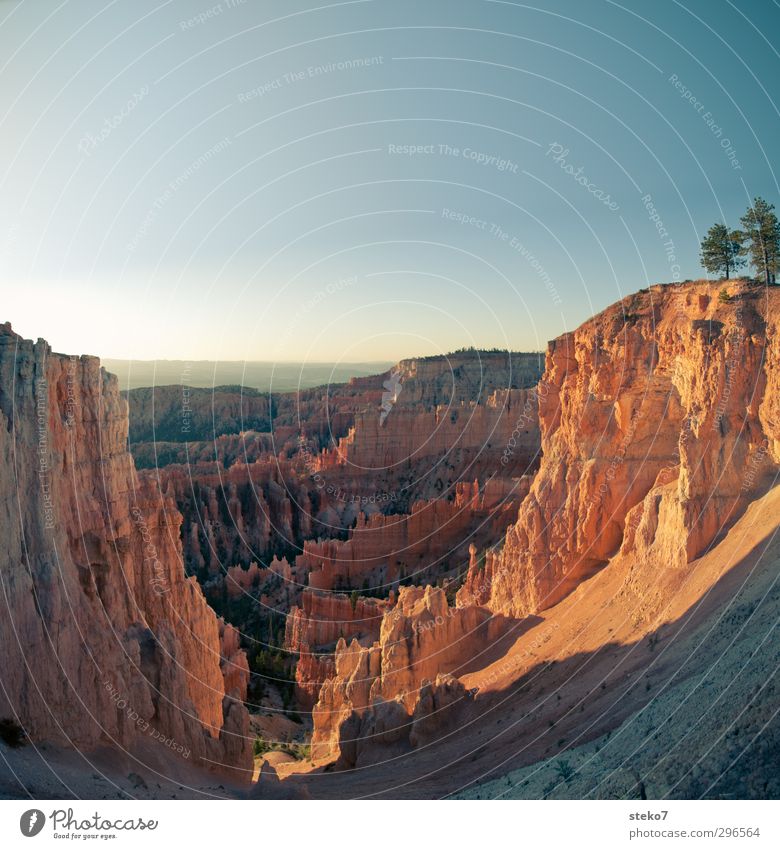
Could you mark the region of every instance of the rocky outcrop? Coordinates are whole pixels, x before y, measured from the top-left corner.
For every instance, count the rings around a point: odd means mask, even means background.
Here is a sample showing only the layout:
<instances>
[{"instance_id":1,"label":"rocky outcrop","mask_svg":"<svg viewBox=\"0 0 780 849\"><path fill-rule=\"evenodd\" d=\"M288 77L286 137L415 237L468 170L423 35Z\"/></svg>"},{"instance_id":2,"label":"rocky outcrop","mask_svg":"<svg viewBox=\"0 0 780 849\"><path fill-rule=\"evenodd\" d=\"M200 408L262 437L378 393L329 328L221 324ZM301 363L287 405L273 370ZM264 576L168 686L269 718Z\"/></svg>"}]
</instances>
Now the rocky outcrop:
<instances>
[{"instance_id":1,"label":"rocky outcrop","mask_svg":"<svg viewBox=\"0 0 780 849\"><path fill-rule=\"evenodd\" d=\"M454 710L440 709L451 707L470 696L456 678L484 658L486 647L495 645L506 633L506 622L477 607L449 607L444 590L429 586L400 589L397 605L383 616L379 640L370 646L363 646L356 640L339 640L335 655L335 675L324 684L313 712L312 758L317 762L343 757L342 763L354 764L376 756L377 743L414 743L431 738L437 728L444 729L454 717ZM367 738L358 748L358 740Z\"/></svg>"},{"instance_id":2,"label":"rocky outcrop","mask_svg":"<svg viewBox=\"0 0 780 849\"><path fill-rule=\"evenodd\" d=\"M456 406L473 403L485 403L489 397L498 391L513 389L530 389L538 383L544 367L544 356L540 353L531 353L467 350L438 356L402 360L390 373L396 374L400 388L396 404L414 406L419 410L445 406Z\"/></svg>"},{"instance_id":3,"label":"rocky outcrop","mask_svg":"<svg viewBox=\"0 0 780 849\"><path fill-rule=\"evenodd\" d=\"M473 697L458 679L448 674L440 675L433 681L423 681L410 715L400 699L385 700L378 698L373 700L369 710L352 710L339 725L331 751L338 753L336 768L349 770L384 763L386 759L401 756L411 749L432 744L443 734L451 733Z\"/></svg>"},{"instance_id":4,"label":"rocky outcrop","mask_svg":"<svg viewBox=\"0 0 780 849\"><path fill-rule=\"evenodd\" d=\"M169 466L159 472L144 472L146 476L159 484L163 492L172 496L185 516L182 537L186 560L191 570L211 576L223 574L230 566L270 561L275 555L284 556L294 551L319 528L316 518L320 513L315 494L305 480L281 467L273 456L265 455L253 464L234 463L228 469L213 463L194 467Z\"/></svg>"},{"instance_id":5,"label":"rocky outcrop","mask_svg":"<svg viewBox=\"0 0 780 849\"><path fill-rule=\"evenodd\" d=\"M240 645L240 633L236 628L220 619L219 624L221 655L221 668L226 694L236 700L245 700L249 682L250 672L247 657Z\"/></svg>"},{"instance_id":6,"label":"rocky outcrop","mask_svg":"<svg viewBox=\"0 0 780 849\"><path fill-rule=\"evenodd\" d=\"M173 497L184 518L182 538L187 567L207 580L223 574L233 566L243 565L249 568L253 562L270 564L274 557L293 560L308 540L345 535L361 511L368 513L390 508L390 496L362 499L352 493L365 489L365 483L350 483L349 476L332 476L326 486L312 479L306 453L291 460L264 453L253 462L235 462L227 467L218 462L178 465L141 472L164 493Z\"/></svg>"},{"instance_id":7,"label":"rocky outcrop","mask_svg":"<svg viewBox=\"0 0 780 849\"><path fill-rule=\"evenodd\" d=\"M344 537L362 512L367 515L412 513L416 501L441 499L441 503L461 498L458 488L477 479L489 499L500 490L505 492L510 510L521 489L513 483L537 468L539 436L535 397L525 386L538 377L538 355L467 352L443 358L404 361L393 371L404 381L392 411L380 411L384 375L355 379L348 384L273 397L273 434L247 430L202 441L147 443L135 447L145 465L162 467L146 473L158 482L162 492L172 495L184 517L183 541L187 567L205 580L221 574L232 566L267 563L273 556L293 560L307 541ZM190 406L211 421L244 426L253 413L264 414L265 397L228 387L189 396ZM129 396L138 419L134 424L136 435L147 438L182 407L174 386L132 391ZM408 521L420 525L432 511L427 507Z\"/></svg>"},{"instance_id":8,"label":"rocky outcrop","mask_svg":"<svg viewBox=\"0 0 780 849\"><path fill-rule=\"evenodd\" d=\"M352 598L346 595L305 590L302 595L301 606L293 609L287 619L285 647L297 653L304 646L318 647L335 646L339 639L364 639L370 636L378 639L380 626L384 613L394 602L391 596L390 600L359 597Z\"/></svg>"},{"instance_id":9,"label":"rocky outcrop","mask_svg":"<svg viewBox=\"0 0 780 849\"><path fill-rule=\"evenodd\" d=\"M410 514L392 515L359 515L346 540L331 539L305 542L303 553L296 559L296 566L308 576L308 585L316 589L341 591L360 590L385 593L403 579L423 584L435 581L439 575L464 568L468 561L469 543L485 544L495 541L514 519L521 499L528 491L530 477L518 479L492 478L481 491L478 481L456 484L452 500L442 499L414 502Z\"/></svg>"},{"instance_id":10,"label":"rocky outcrop","mask_svg":"<svg viewBox=\"0 0 780 849\"><path fill-rule=\"evenodd\" d=\"M531 389L508 389L495 391L481 403L471 402L422 409L407 403L399 404L383 418L372 411L357 413L355 425L336 447L317 457L318 469L324 477L340 468L371 472L375 479L387 482L385 488L392 488L393 481L402 481L406 492L415 494L416 498L433 498L449 493L458 480L486 480L496 475L518 477L535 470L538 462L539 436L536 397Z\"/></svg>"},{"instance_id":11,"label":"rocky outcrop","mask_svg":"<svg viewBox=\"0 0 780 849\"><path fill-rule=\"evenodd\" d=\"M182 537L186 568L200 580L209 600L223 616L240 626L247 648L262 642L279 649L279 620L291 610L284 649L296 656L295 674L299 707L307 710L316 702L322 682L335 673L334 648L339 635L370 644L379 637L379 618L387 602L358 601L380 610L367 617L372 627L356 625L346 597L336 604L310 593L300 600L303 587L328 593L360 592L387 597L400 582L429 583L463 571L468 564L470 544L482 549L494 543L514 519L538 462L539 428L532 386L539 376L539 356L470 351L439 358L403 361L390 373L305 392L274 396L267 411L274 421L270 434L245 428L263 424L250 418L265 415L264 396L230 387L192 391L183 386L129 392L136 438L164 435L173 441L132 446L150 469L141 473L144 481L175 501L184 518ZM361 461L380 456L400 461L378 466ZM202 422L212 421L211 439L199 439ZM399 387L388 409L388 387L394 379ZM224 423L243 431L218 435ZM339 438L347 456L333 445ZM319 605L313 616L305 607Z\"/></svg>"},{"instance_id":12,"label":"rocky outcrop","mask_svg":"<svg viewBox=\"0 0 780 849\"><path fill-rule=\"evenodd\" d=\"M494 611L517 616L551 606L618 554L658 568L681 568L704 551L735 520L780 460L777 376L780 353L777 330L780 291L737 281L715 284L700 282L651 288L617 304L549 345L544 376L538 388L543 460L515 525L507 531L503 548L474 563L458 603L484 604Z\"/></svg>"},{"instance_id":13,"label":"rocky outcrop","mask_svg":"<svg viewBox=\"0 0 780 849\"><path fill-rule=\"evenodd\" d=\"M6 325L0 326L0 520L4 541L0 558L4 612L0 620L0 635L4 648L0 716L18 720L31 738L85 748L109 744L132 750L159 742L161 757L178 757L198 765L227 771L235 781L252 774L247 715L244 705L247 667L232 630L221 628L194 579L185 577L179 534L182 519L173 502L136 474L127 446L128 422L126 402L120 397L116 379L101 369L97 358L54 355L46 343L23 340Z\"/></svg>"},{"instance_id":14,"label":"rocky outcrop","mask_svg":"<svg viewBox=\"0 0 780 849\"><path fill-rule=\"evenodd\" d=\"M285 559L273 558L267 567L261 567L254 562L246 569L240 566L229 567L225 576L218 576L204 586L210 590L224 586L230 599L239 599L246 595L251 595L263 605L286 611L296 604L300 596L302 581L306 578Z\"/></svg>"},{"instance_id":15,"label":"rocky outcrop","mask_svg":"<svg viewBox=\"0 0 780 849\"><path fill-rule=\"evenodd\" d=\"M356 640L363 645L370 645L379 638L380 626L384 612L394 604L393 593L388 600L347 596L342 594L322 593L307 589L302 594L300 607L293 607L287 619L284 646L286 650L299 655L296 671L296 693L301 705L309 710L317 700L322 683L333 674L334 668L333 652L339 639Z\"/></svg>"},{"instance_id":16,"label":"rocky outcrop","mask_svg":"<svg viewBox=\"0 0 780 849\"><path fill-rule=\"evenodd\" d=\"M520 499L528 490L529 479L513 480L492 478L481 493L478 482L457 484L455 499L415 503L409 515L360 515L347 540L322 540L305 542L303 552L296 560L296 573L307 577L309 588L303 591L301 608L293 607L287 621L285 648L299 655L296 671L296 692L302 708L310 709L317 700L321 685L334 671L333 651L337 640L357 638L361 645L370 645L379 638L379 626L383 612L394 604L394 590L402 579L424 584L449 571L460 573L469 561L469 551L478 541L482 547L498 538L515 516ZM389 595L389 601L333 593L337 590L368 591Z\"/></svg>"}]
</instances>

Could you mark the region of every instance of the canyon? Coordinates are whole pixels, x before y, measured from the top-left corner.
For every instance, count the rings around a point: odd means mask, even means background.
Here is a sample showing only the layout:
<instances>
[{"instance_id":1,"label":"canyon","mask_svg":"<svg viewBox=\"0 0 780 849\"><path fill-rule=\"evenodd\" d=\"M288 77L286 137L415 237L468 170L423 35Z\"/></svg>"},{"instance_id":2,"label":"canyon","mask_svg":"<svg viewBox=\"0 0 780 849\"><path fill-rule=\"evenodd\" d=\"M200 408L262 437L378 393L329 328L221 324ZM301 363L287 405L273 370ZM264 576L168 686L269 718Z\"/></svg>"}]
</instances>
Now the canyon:
<instances>
[{"instance_id":1,"label":"canyon","mask_svg":"<svg viewBox=\"0 0 780 849\"><path fill-rule=\"evenodd\" d=\"M752 501L759 504L776 479L779 458L775 362L777 357L777 293L742 283L731 284L724 297L701 282L682 286L655 287L624 300L548 346L545 372L537 388L542 460L532 484L502 542L484 551L472 550L468 573L455 598L456 612L479 611L509 620L513 644L479 670L468 669L474 658L498 647L499 639L481 637L475 623L452 634L455 621L441 603L435 618L447 623L425 655L442 659L415 679L416 657L397 645L420 648L421 619L400 634L391 632L393 613L386 613L379 640L358 658L355 645L337 647L334 675L324 687L314 713L314 737L320 758L358 767L362 757L391 759L404 752L413 761L412 731L420 720L418 699L433 697L433 713L440 729L439 759L463 760L447 742L447 730L473 722L510 700L504 693L526 677L558 692L545 711L529 692L511 700L526 733L549 738L554 727L558 745L527 755L528 763L564 746L579 727L605 730L625 719L624 706L605 722L605 709L612 687L604 653L613 667L622 651L635 656L624 664L628 681L641 680L656 658L636 657L635 645L655 646L663 629L722 592L723 564L712 553L737 548L732 530ZM461 643L454 662L467 668L456 676L462 692L452 706L435 704L438 676L449 673L453 647ZM394 654L402 651L407 677L394 687ZM778 520L770 513L758 521L772 541ZM680 627L671 658L685 645L692 623ZM394 717L394 736L369 732ZM499 738L508 734L495 719L491 733ZM433 758L420 757L416 769L421 775ZM541 729L533 714L542 712L550 728ZM364 692L373 679L383 682L380 690ZM771 696L765 695L762 706L768 719ZM357 669L364 690L351 685ZM720 594L721 604L727 609L732 599ZM740 558L732 552L726 562L737 563Z\"/></svg>"},{"instance_id":2,"label":"canyon","mask_svg":"<svg viewBox=\"0 0 780 849\"><path fill-rule=\"evenodd\" d=\"M2 635L12 650L0 702L0 717L15 718L31 740L91 750L105 745L137 753L161 770L199 766L219 777L225 794L259 797L639 797L737 792L749 797L780 792L767 766L780 740L774 711L777 644L766 643L777 614L777 474L780 469L780 294L745 280L654 285L618 302L534 354L476 351L402 361L385 373L294 394L166 386L122 392L94 358L53 355L45 343L22 340L6 324L0 333L4 524L9 540L1 575L10 616ZM707 735L730 740L717 757L706 750ZM150 727L171 744L150 746ZM660 728L675 745L664 749Z\"/></svg>"}]
</instances>

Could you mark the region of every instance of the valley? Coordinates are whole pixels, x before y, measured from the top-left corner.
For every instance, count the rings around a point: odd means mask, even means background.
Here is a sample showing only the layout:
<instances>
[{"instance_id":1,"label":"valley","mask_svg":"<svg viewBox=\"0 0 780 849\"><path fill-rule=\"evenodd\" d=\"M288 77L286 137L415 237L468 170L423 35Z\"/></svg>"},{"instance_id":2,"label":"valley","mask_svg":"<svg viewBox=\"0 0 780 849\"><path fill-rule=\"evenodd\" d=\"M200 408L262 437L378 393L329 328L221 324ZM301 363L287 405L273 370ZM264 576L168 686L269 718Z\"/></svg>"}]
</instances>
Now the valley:
<instances>
[{"instance_id":1,"label":"valley","mask_svg":"<svg viewBox=\"0 0 780 849\"><path fill-rule=\"evenodd\" d=\"M288 394L166 385L124 391L94 358L61 356L2 327L0 353L4 517L11 544L3 566L4 590L15 615L2 626L5 641L16 648L0 714L64 758L73 744L87 751L121 750L151 797L174 792L147 771L180 775L179 793L260 798L711 798L776 796L780 789L765 767L777 754L777 543L780 453L778 291L741 279L651 286L623 299L549 344L545 355L473 350L400 362L385 372ZM34 772L29 747L18 762Z\"/></svg>"}]
</instances>

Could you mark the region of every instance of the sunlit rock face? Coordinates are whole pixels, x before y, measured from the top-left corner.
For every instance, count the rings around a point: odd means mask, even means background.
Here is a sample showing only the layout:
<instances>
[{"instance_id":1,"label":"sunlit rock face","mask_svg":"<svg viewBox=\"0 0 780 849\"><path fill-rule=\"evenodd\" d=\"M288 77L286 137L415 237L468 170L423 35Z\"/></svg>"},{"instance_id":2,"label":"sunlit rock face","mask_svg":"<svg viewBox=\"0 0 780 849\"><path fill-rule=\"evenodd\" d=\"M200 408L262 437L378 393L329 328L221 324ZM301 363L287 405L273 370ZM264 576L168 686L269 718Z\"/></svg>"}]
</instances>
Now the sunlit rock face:
<instances>
[{"instance_id":1,"label":"sunlit rock face","mask_svg":"<svg viewBox=\"0 0 780 849\"><path fill-rule=\"evenodd\" d=\"M361 645L356 638L349 643L342 638L336 647L334 673L323 685L313 715L312 758L325 761L340 758L347 764L364 763L375 757L378 744L404 744L413 746L430 739L457 716L456 710L441 710L471 697L457 679L481 653L503 635L505 625L500 617L493 617L482 607L450 607L443 589L428 586L401 589L395 606L384 614L378 640L370 645Z\"/></svg>"},{"instance_id":2,"label":"sunlit rock face","mask_svg":"<svg viewBox=\"0 0 780 849\"><path fill-rule=\"evenodd\" d=\"M493 611L518 616L551 606L618 553L663 567L682 567L702 553L741 512L780 460L780 434L777 321L780 293L737 281L715 284L701 282L651 288L621 301L548 346L544 376L538 390L543 462L501 549L474 563L458 601L485 605Z\"/></svg>"},{"instance_id":3,"label":"sunlit rock face","mask_svg":"<svg viewBox=\"0 0 780 849\"><path fill-rule=\"evenodd\" d=\"M285 648L299 657L296 666L296 693L299 702L305 709L311 709L318 698L320 689L324 681L334 673L335 665L333 654L338 641L356 639L362 644L371 644L378 638L384 612L393 606L395 600L392 591L389 599L353 597L343 594L327 593L306 589L302 594L300 607L294 607L287 619L285 639Z\"/></svg>"},{"instance_id":4,"label":"sunlit rock face","mask_svg":"<svg viewBox=\"0 0 780 849\"><path fill-rule=\"evenodd\" d=\"M172 499L160 493L152 480L140 480L127 449L128 423L127 404L119 395L116 379L101 369L97 358L55 355L44 341L24 341L5 324L0 329L0 522L4 541L0 557L3 613L0 624L4 652L0 717L16 717L32 739L54 741L84 748L109 743L128 749L155 741L166 747L170 755L201 766L225 767L237 781L252 767L247 714L243 704L246 691L246 662L231 628L221 627L194 579L185 577L179 533L182 519Z\"/></svg>"},{"instance_id":5,"label":"sunlit rock face","mask_svg":"<svg viewBox=\"0 0 780 849\"><path fill-rule=\"evenodd\" d=\"M625 299L549 345L543 378L535 391L541 435L542 462L501 545L490 551L471 546L468 576L452 608L441 589L419 588L402 592L395 607L383 616L379 639L370 644L343 641L336 647L334 667L314 708L313 757L349 768L377 762L451 731L472 695L463 682L478 680L478 658L502 633L483 633L500 613L514 622L554 607L606 566L617 599L637 599L632 621L645 627L669 601L661 587L678 586L692 563L721 538L774 479L780 464L780 416L778 388L780 292L737 281L716 284L702 282L653 288Z\"/></svg>"}]
</instances>

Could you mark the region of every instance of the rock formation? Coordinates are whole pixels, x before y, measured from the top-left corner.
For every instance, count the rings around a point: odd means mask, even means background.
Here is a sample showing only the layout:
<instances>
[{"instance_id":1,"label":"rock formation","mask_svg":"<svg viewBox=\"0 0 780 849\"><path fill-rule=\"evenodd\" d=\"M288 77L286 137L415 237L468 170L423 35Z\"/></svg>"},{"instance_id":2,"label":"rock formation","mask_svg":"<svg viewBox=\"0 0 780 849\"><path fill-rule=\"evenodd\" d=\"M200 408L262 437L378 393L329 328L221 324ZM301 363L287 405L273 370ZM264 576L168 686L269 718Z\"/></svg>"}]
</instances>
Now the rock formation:
<instances>
[{"instance_id":1,"label":"rock formation","mask_svg":"<svg viewBox=\"0 0 780 849\"><path fill-rule=\"evenodd\" d=\"M779 346L777 328L780 293L735 280L727 284L725 297L717 294L724 284L697 283L651 287L609 308L574 331L550 343L538 395L543 457L541 466L500 551L489 552L483 563L474 563L458 602L484 604L494 611L517 617L552 605L618 554L665 568L681 568L704 551L735 520L780 460L780 422L777 391Z\"/></svg>"},{"instance_id":2,"label":"rock formation","mask_svg":"<svg viewBox=\"0 0 780 849\"><path fill-rule=\"evenodd\" d=\"M267 563L274 555L292 561L308 541L344 537L361 514L394 514L422 510L408 522L421 525L434 508L414 506L417 500L462 499L458 486L478 479L489 500L502 491L512 511L524 484L517 481L537 468L539 437L535 398L527 387L538 378L538 356L471 352L443 358L402 361L394 371L403 380L397 406L380 424L380 402L384 375L354 379L347 384L273 397L273 433L227 434L208 440L133 446L146 465L159 467L146 473L159 483L161 491L174 497L184 517L183 543L187 565L195 573L212 578L235 566ZM223 387L218 390L200 390L188 400L203 420L214 417L214 433L231 421L236 428L254 414L263 415L265 396L243 396L238 388ZM186 434L168 432L167 421L181 410L181 398L169 387L129 392L135 433L144 438L162 431L181 440Z\"/></svg>"},{"instance_id":3,"label":"rock formation","mask_svg":"<svg viewBox=\"0 0 780 849\"><path fill-rule=\"evenodd\" d=\"M54 355L46 343L23 340L5 324L0 329L0 520L5 540L0 558L4 612L0 622L0 635L4 648L0 716L19 722L31 738L85 748L109 744L132 750L160 742L160 753L227 772L237 782L252 774L247 715L243 704L247 666L231 628L221 628L194 579L185 577L179 534L182 519L172 500L138 477L127 449L128 424L127 403L120 397L116 379L101 369L97 358Z\"/></svg>"},{"instance_id":4,"label":"rock formation","mask_svg":"<svg viewBox=\"0 0 780 849\"><path fill-rule=\"evenodd\" d=\"M519 477L535 470L538 462L539 434L534 390L509 389L495 391L481 403L471 402L420 409L406 402L398 404L383 421L374 411L359 412L355 417L355 425L336 447L326 451L317 458L319 472L326 479L339 469L371 476L382 488L397 492L399 501L409 503L416 499L427 499L449 494L457 481L478 479L483 481L495 476Z\"/></svg>"},{"instance_id":5,"label":"rock formation","mask_svg":"<svg viewBox=\"0 0 780 849\"><path fill-rule=\"evenodd\" d=\"M780 293L733 280L725 288L704 282L653 288L628 298L550 344L542 381L531 394L538 403L542 450L542 463L501 546L484 550L471 545L469 573L453 610L429 588L403 591L395 609L385 614L379 640L370 646L338 644L332 677L324 684L314 714L313 756L349 767L364 765L410 748L415 741L447 732L446 710L431 712L430 705L466 705L467 681L495 681L478 672L480 655L495 637L471 642L462 636L497 613L513 618L511 629L538 621L528 614L558 608L574 589L583 605L586 581L609 564L611 595L598 604L630 605L632 627L644 634L670 600L662 590L681 585L687 567L720 540L779 470L780 449L776 370L780 353L777 328ZM543 641L533 637L519 655L529 669ZM490 661L506 687L512 678L503 661ZM594 651L613 629L599 621ZM423 629L432 619L447 626ZM454 647L461 641L468 651L459 655Z\"/></svg>"},{"instance_id":6,"label":"rock formation","mask_svg":"<svg viewBox=\"0 0 780 849\"><path fill-rule=\"evenodd\" d=\"M308 576L308 586L322 590L370 590L385 593L400 580L412 580L416 583L428 583L451 570L463 569L468 560L469 541L495 541L514 518L521 498L528 490L530 477L517 480L492 478L481 493L478 481L456 484L453 500L441 499L414 502L410 514L366 516L360 513L346 540L331 539L306 542L295 564Z\"/></svg>"},{"instance_id":7,"label":"rock formation","mask_svg":"<svg viewBox=\"0 0 780 849\"><path fill-rule=\"evenodd\" d=\"M323 593L308 589L302 593L301 607L293 607L287 619L285 638L285 649L300 656L296 668L296 692L301 706L309 710L317 700L322 684L334 671L334 651L339 640L344 639L350 640L355 639L362 645L370 645L379 638L382 616L394 603L392 591L388 600L358 597L351 598L344 594Z\"/></svg>"},{"instance_id":8,"label":"rock formation","mask_svg":"<svg viewBox=\"0 0 780 849\"><path fill-rule=\"evenodd\" d=\"M212 463L194 467L168 466L158 474L165 492L174 497L184 515L183 542L187 563L192 570L218 575L233 565L270 561L274 555L283 556L293 551L311 536L319 511L311 499L308 487L293 475L285 477L285 472L272 457L265 456L252 465L236 463L226 469ZM158 477L156 473L149 472L145 475Z\"/></svg>"},{"instance_id":9,"label":"rock formation","mask_svg":"<svg viewBox=\"0 0 780 849\"><path fill-rule=\"evenodd\" d=\"M421 411L439 406L458 406L471 403L484 404L490 396L498 391L514 389L528 389L534 387L540 378L545 359L541 353L527 353L468 350L444 355L403 360L390 372L397 374L401 389L397 403L414 406Z\"/></svg>"},{"instance_id":10,"label":"rock formation","mask_svg":"<svg viewBox=\"0 0 780 849\"><path fill-rule=\"evenodd\" d=\"M348 645L345 639L339 640L335 655L335 675L325 682L313 712L312 759L320 762L342 757L342 763L353 765L376 756L371 750L380 742L414 744L431 738L437 730L446 729L455 717L454 707L470 696L456 679L475 664L484 663L486 649L495 647L506 633L506 622L479 607L449 607L444 590L430 586L401 588L397 603L382 619L379 640L365 647L354 638Z\"/></svg>"},{"instance_id":11,"label":"rock formation","mask_svg":"<svg viewBox=\"0 0 780 849\"><path fill-rule=\"evenodd\" d=\"M539 432L535 396L529 388L539 377L539 355L466 352L445 357L403 361L389 374L351 380L349 384L273 397L273 433L224 434L211 440L133 446L150 468L141 476L175 501L184 518L182 536L186 567L200 579L209 601L226 617L240 626L255 664L255 643L278 651L279 619L292 611L284 648L293 655L299 706L307 710L315 703L321 682L333 673L335 642L346 622L345 637L360 636L369 643L378 637L378 626L359 635L340 607L309 593L303 605L320 605L307 634L299 625L310 617L299 609L303 587L329 592L361 592L386 597L401 581L423 584L462 574L468 564L471 544L482 550L496 542L515 518L538 462ZM189 404L205 420L213 416L215 433L225 421L245 420L262 398L244 398L238 388L188 393ZM144 439L171 419L178 403L168 386L147 393L137 389L128 394L140 418L135 432ZM381 404L393 374L398 386L387 411ZM252 668L261 679L267 672L259 666Z\"/></svg>"},{"instance_id":12,"label":"rock formation","mask_svg":"<svg viewBox=\"0 0 780 849\"><path fill-rule=\"evenodd\" d=\"M516 515L520 499L528 490L528 477L517 480L492 478L481 493L478 482L458 484L453 501L442 499L414 503L411 514L385 516L377 513L367 518L361 513L347 540L322 540L304 543L304 551L296 560L297 575L305 575L310 588L303 592L301 608L293 607L287 622L286 649L299 655L296 671L297 693L302 706L309 710L316 701L320 686L334 670L333 654L337 639L357 637L362 646L378 640L382 613L394 604L394 590L401 580L423 585L449 573L460 577L477 542L481 548L498 539ZM334 594L337 590L368 591L390 597L388 601Z\"/></svg>"}]
</instances>

